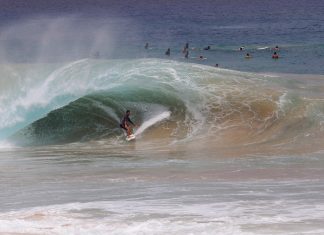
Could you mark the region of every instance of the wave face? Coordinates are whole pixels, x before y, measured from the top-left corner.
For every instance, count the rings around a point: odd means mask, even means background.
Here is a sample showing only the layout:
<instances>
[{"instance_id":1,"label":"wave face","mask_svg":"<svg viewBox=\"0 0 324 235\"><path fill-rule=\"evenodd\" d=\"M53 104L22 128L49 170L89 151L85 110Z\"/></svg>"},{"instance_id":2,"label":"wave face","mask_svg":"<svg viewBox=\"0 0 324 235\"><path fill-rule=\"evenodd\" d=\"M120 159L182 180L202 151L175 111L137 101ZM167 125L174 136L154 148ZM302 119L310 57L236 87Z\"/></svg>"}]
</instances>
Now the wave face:
<instances>
[{"instance_id":1,"label":"wave face","mask_svg":"<svg viewBox=\"0 0 324 235\"><path fill-rule=\"evenodd\" d=\"M14 79L10 89L17 89L14 95L2 97L1 117L2 129L8 133L10 142L21 146L32 145L65 144L75 142L84 142L104 139L116 143L123 140L123 133L119 127L120 119L126 109L130 109L135 122L141 124L138 128L139 139L148 141L166 139L168 143L191 141L206 143L212 142L214 146L244 146L253 144L273 146L285 144L299 143L300 138L304 141L311 137L319 137L323 128L324 118L324 105L321 96L321 87L316 86L316 80L306 83L301 79L297 80L257 74L252 74L215 68L201 65L155 59L127 60L90 60L86 59L63 65L48 65L48 68L33 66L32 70L34 74L43 74L45 79L41 77L31 80ZM27 64L24 68L11 66L10 71L20 78L25 71ZM7 109L3 112L5 104Z\"/></svg>"}]
</instances>

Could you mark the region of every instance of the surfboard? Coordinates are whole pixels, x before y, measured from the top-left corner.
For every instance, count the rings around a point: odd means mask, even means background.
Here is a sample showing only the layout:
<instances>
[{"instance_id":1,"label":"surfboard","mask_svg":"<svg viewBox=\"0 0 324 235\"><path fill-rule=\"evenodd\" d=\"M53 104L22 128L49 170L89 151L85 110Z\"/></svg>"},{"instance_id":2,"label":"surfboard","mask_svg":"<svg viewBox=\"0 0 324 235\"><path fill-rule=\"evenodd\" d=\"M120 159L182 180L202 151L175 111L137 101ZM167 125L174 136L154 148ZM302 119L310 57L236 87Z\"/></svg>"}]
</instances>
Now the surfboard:
<instances>
[{"instance_id":1,"label":"surfboard","mask_svg":"<svg viewBox=\"0 0 324 235\"><path fill-rule=\"evenodd\" d=\"M126 137L126 141L128 141L135 140L136 136L134 134L130 134L132 135Z\"/></svg>"}]
</instances>

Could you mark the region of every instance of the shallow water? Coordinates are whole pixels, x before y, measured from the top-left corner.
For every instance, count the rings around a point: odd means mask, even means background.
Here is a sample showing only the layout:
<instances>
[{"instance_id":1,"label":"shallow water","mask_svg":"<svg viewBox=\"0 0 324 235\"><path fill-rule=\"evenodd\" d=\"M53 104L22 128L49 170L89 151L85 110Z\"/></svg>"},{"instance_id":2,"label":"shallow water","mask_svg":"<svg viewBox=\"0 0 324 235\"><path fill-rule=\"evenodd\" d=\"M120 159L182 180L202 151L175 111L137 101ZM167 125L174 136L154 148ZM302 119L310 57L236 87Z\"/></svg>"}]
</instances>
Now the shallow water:
<instances>
[{"instance_id":1,"label":"shallow water","mask_svg":"<svg viewBox=\"0 0 324 235\"><path fill-rule=\"evenodd\" d=\"M100 150L88 148L88 150L72 147L68 148L59 146L53 147L10 150L1 153L1 196L0 231L4 234L24 232L22 234L107 234L163 234L167 233L184 234L322 234L324 230L321 222L324 218L324 202L322 198L324 191L324 162L322 153L315 153L297 156L273 156L249 155L238 157L223 157L215 153L209 155L190 153L183 149L162 148L156 146L145 150L139 149L135 146L120 149L104 147Z\"/></svg>"}]
</instances>

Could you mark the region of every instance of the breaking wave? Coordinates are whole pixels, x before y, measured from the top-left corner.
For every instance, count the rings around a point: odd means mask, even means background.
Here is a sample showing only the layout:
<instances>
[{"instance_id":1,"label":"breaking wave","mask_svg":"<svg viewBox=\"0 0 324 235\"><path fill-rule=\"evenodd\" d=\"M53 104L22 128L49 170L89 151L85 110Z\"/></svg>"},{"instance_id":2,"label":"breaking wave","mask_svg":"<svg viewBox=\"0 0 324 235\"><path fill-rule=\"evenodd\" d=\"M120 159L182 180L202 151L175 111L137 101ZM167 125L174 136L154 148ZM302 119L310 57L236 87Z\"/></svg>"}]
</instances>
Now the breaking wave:
<instances>
[{"instance_id":1,"label":"breaking wave","mask_svg":"<svg viewBox=\"0 0 324 235\"><path fill-rule=\"evenodd\" d=\"M294 142L299 138L321 135L324 121L324 107L322 98L308 96L309 91L315 87L305 88L303 82L279 77L233 71L200 65L157 59L123 60L96 60L84 59L67 64L29 65L7 65L4 76L12 78L11 83L7 85L7 93L2 93L0 111L2 137L17 145L37 145L60 144L98 140L122 141L123 133L119 127L119 121L126 109L130 109L134 120L139 126L135 134L140 134L142 140L168 139L169 142L208 139L221 146L238 146L256 144L266 144L277 145ZM33 79L22 79L31 75Z\"/></svg>"}]
</instances>

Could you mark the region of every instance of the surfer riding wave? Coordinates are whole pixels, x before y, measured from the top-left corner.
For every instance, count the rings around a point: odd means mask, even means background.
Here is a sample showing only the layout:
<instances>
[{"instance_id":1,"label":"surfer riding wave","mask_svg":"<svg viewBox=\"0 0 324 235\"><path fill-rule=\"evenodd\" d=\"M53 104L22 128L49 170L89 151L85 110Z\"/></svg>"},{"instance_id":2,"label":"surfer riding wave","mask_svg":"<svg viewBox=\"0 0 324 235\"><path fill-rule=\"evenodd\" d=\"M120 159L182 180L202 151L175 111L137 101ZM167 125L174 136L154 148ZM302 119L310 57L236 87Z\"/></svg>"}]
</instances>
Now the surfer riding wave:
<instances>
[{"instance_id":1,"label":"surfer riding wave","mask_svg":"<svg viewBox=\"0 0 324 235\"><path fill-rule=\"evenodd\" d=\"M120 127L126 131L127 135L128 138L132 133L132 130L131 125L135 126L135 125L131 120L129 116L130 116L130 110L127 110L124 116L121 121L120 126Z\"/></svg>"}]
</instances>

